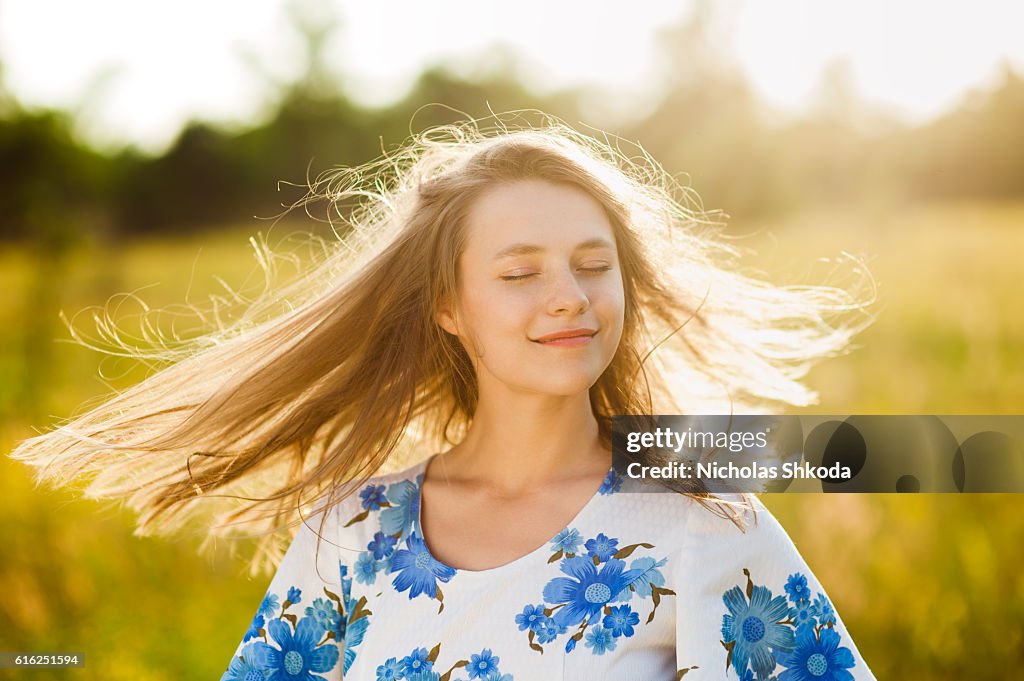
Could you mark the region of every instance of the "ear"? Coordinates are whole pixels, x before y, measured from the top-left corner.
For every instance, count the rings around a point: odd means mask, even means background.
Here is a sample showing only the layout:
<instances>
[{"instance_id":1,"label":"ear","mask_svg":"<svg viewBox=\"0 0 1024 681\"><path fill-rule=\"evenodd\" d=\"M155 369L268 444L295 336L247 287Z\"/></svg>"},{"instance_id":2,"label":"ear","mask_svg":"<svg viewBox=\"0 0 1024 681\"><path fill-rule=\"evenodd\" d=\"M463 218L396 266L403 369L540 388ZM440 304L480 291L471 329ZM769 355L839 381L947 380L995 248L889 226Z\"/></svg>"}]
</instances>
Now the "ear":
<instances>
[{"instance_id":1,"label":"ear","mask_svg":"<svg viewBox=\"0 0 1024 681\"><path fill-rule=\"evenodd\" d=\"M437 306L434 318L436 323L445 331L453 335L458 336L458 326L457 319L452 306L447 299L439 301Z\"/></svg>"}]
</instances>

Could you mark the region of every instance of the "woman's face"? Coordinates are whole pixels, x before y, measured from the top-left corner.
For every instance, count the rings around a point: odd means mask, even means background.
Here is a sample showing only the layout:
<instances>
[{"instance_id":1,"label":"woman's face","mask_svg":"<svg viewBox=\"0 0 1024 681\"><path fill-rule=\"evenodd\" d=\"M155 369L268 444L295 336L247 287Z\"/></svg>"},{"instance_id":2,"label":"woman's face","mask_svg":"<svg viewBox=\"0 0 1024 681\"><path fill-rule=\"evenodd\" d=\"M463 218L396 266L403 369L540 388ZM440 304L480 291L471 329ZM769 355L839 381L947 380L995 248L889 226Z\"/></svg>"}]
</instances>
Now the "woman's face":
<instances>
[{"instance_id":1,"label":"woman's face","mask_svg":"<svg viewBox=\"0 0 1024 681\"><path fill-rule=\"evenodd\" d=\"M443 329L458 336L474 362L481 396L506 389L512 392L568 396L589 390L611 361L621 338L624 314L624 293L613 228L599 203L579 188L537 180L524 180L490 189L475 201L468 214L466 247L459 261L460 288L455 306L442 306L437 319Z\"/></svg>"}]
</instances>

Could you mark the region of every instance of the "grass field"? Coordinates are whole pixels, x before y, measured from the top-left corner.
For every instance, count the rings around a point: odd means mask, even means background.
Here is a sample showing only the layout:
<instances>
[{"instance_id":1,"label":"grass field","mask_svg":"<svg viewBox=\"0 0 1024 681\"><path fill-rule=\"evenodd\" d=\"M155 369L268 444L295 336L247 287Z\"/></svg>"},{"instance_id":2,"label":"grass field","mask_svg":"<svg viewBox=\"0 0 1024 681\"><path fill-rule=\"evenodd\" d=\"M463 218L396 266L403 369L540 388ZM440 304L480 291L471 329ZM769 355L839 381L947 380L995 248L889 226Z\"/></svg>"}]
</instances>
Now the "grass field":
<instances>
[{"instance_id":1,"label":"grass field","mask_svg":"<svg viewBox=\"0 0 1024 681\"><path fill-rule=\"evenodd\" d=\"M1021 256L1024 252L1024 205L950 204L908 207L875 214L806 213L783 220L733 225L733 232L758 232L743 243L761 254L744 262L778 281L805 282L823 269L816 260L846 251L864 255L879 286L876 324L861 337L855 352L816 368L809 380L822 395L814 413L1014 414L1024 411L1024 327ZM69 491L33 490L26 468L5 458L0 459L0 522L8 542L0 557L0 650L84 651L86 669L36 672L8 678L172 680L218 678L251 619L270 576L249 581L239 561L199 558L195 536L171 540L133 537L133 518L123 510L78 499ZM1011 495L793 495L765 497L824 585L878 679L1013 679L1024 663L1024 498ZM156 324L167 331L183 302L203 303L209 294L224 293L214 275L241 289L258 284L260 275L246 241L252 226L194 237L81 248L53 263L13 248L0 254L0 452L108 390L96 373L101 369L111 386L124 387L144 376L144 368L122 360L101 360L96 353L56 340L69 338L57 315L107 303L109 296L146 287L139 294L153 309L169 309ZM128 329L141 307L126 299L119 311ZM189 321L182 316L174 326L187 336ZM76 325L88 331L87 314Z\"/></svg>"}]
</instances>

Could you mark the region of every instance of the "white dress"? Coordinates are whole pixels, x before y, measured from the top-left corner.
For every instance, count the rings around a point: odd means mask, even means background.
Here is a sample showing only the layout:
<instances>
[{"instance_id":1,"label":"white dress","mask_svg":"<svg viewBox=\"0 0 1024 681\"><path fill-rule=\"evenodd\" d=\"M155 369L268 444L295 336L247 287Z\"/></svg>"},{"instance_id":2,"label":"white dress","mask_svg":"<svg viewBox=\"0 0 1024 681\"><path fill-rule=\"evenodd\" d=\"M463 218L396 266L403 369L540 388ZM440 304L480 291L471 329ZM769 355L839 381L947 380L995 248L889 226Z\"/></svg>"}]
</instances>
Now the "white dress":
<instances>
[{"instance_id":1,"label":"white dress","mask_svg":"<svg viewBox=\"0 0 1024 681\"><path fill-rule=\"evenodd\" d=\"M720 679L803 681L874 679L822 588L781 526L758 500L755 525L748 515L746 532L682 494L625 492L614 470L566 528L542 546L503 566L481 571L456 570L434 559L423 541L419 523L420 484L429 459L402 472L378 477L329 512L318 548L319 515L306 520L288 550L221 681L405 680L410 681L586 681L590 680L653 681Z\"/></svg>"}]
</instances>

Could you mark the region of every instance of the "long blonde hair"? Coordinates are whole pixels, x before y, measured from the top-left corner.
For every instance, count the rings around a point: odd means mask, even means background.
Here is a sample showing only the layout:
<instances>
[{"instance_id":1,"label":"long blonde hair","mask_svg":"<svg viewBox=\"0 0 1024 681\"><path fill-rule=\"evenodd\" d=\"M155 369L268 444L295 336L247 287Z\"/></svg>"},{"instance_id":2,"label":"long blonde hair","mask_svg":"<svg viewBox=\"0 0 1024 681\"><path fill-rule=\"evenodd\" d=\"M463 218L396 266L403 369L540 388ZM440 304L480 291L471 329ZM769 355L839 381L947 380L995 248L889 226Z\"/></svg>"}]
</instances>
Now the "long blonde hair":
<instances>
[{"instance_id":1,"label":"long blonde hair","mask_svg":"<svg viewBox=\"0 0 1024 681\"><path fill-rule=\"evenodd\" d=\"M511 127L499 118L489 129L476 122L434 128L414 137L399 151L362 166L331 171L311 183L303 206L329 202L336 236L325 255L287 287L266 290L242 316L189 341L144 352L110 334L120 353L164 361L167 367L51 431L21 442L11 456L37 467L36 480L65 484L84 477L89 498L123 498L138 514L137 534L166 533L198 514L207 518L205 548L240 525L263 537L251 565L254 572L273 564L283 548L281 528L293 525L312 504L333 506L381 469L409 463L461 437L473 416L478 393L471 361L458 340L435 324L435 304L458 290L458 260L463 249L467 211L477 197L495 185L533 178L582 188L604 208L614 228L625 288L625 322L621 343L611 363L589 392L602 439L610 446L610 418L616 414L755 412L811 403L816 397L801 381L814 361L840 353L868 319L855 292L828 286L779 287L742 274L731 264L737 252L720 238L721 223L702 211L694 193L678 184L641 149L633 156L548 118L542 126Z\"/></svg>"}]
</instances>

